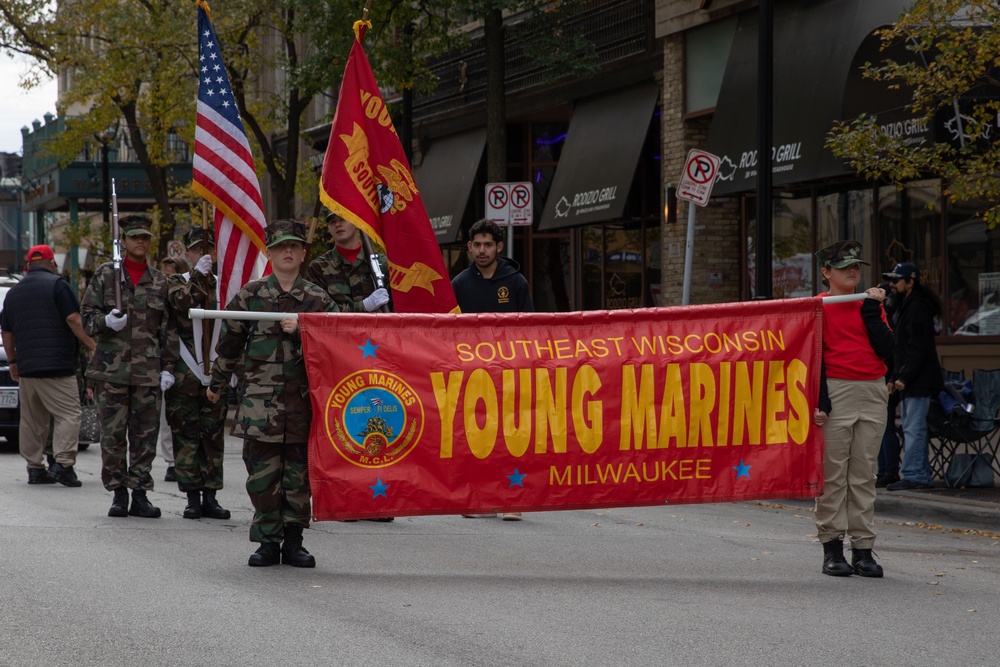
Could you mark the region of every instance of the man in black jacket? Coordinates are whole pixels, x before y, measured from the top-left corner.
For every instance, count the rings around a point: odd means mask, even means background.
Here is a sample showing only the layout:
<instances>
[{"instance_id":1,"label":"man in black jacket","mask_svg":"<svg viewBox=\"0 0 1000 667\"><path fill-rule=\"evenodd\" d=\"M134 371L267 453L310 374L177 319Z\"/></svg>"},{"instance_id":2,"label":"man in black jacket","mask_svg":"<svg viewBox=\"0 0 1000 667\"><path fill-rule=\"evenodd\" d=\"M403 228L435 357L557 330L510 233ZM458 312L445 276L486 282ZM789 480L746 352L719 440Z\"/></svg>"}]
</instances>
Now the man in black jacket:
<instances>
[{"instance_id":1,"label":"man in black jacket","mask_svg":"<svg viewBox=\"0 0 1000 667\"><path fill-rule=\"evenodd\" d=\"M503 234L498 225L486 218L474 223L470 229L468 247L472 257L471 265L452 280L452 285L460 310L465 313L512 312L533 312L533 305L527 281L519 271L519 266L514 260L499 256L504 247ZM506 521L521 521L521 512L506 512L501 517ZM462 515L468 518L487 518L495 515Z\"/></svg>"},{"instance_id":2,"label":"man in black jacket","mask_svg":"<svg viewBox=\"0 0 1000 667\"><path fill-rule=\"evenodd\" d=\"M66 280L57 275L53 251L48 245L37 245L29 250L27 257L29 267L27 275L7 293L0 319L3 344L7 354L12 378L19 382L20 422L20 453L27 462L28 484L49 484L57 481L65 486L76 487L82 486L74 471L77 452L81 415L80 396L76 376L79 367L78 340L93 353L95 342L83 329L78 298ZM54 463L50 472L44 467L44 451L49 433L50 421L54 423L53 442Z\"/></svg>"},{"instance_id":3,"label":"man in black jacket","mask_svg":"<svg viewBox=\"0 0 1000 667\"><path fill-rule=\"evenodd\" d=\"M893 320L896 339L891 377L891 391L900 395L901 417L903 431L904 453L900 472L902 479L887 486L888 491L929 489L934 487L928 456L929 439L927 425L927 415L931 401L944 386L935 343L934 317L941 315L940 303L935 294L920 282L920 269L912 263L901 263L883 277L892 282L898 308Z\"/></svg>"},{"instance_id":4,"label":"man in black jacket","mask_svg":"<svg viewBox=\"0 0 1000 667\"><path fill-rule=\"evenodd\" d=\"M470 266L451 281L458 304L463 313L509 312L533 312L533 306L527 281L519 271L519 265L513 260L500 255L504 247L503 234L498 225L487 219L482 219L473 224L469 232L468 248L473 257Z\"/></svg>"}]
</instances>

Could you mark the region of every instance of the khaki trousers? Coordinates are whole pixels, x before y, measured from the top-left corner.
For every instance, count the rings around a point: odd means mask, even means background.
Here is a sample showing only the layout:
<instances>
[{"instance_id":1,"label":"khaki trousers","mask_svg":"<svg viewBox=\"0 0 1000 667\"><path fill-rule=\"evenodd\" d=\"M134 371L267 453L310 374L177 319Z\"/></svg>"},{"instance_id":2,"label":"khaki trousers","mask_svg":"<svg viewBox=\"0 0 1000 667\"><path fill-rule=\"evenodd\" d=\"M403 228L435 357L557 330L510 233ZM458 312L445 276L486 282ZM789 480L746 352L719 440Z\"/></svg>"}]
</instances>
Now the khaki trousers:
<instances>
[{"instance_id":1,"label":"khaki trousers","mask_svg":"<svg viewBox=\"0 0 1000 667\"><path fill-rule=\"evenodd\" d=\"M19 381L20 413L19 435L20 439L20 452L30 468L45 468L44 455L50 429L50 418L54 420L53 445L54 460L65 467L73 467L76 461L81 417L81 408L78 384L75 376L53 378L31 378L21 377Z\"/></svg>"},{"instance_id":2,"label":"khaki trousers","mask_svg":"<svg viewBox=\"0 0 1000 667\"><path fill-rule=\"evenodd\" d=\"M887 415L888 392L885 381L881 378L871 381L827 380L833 410L823 429L825 442L824 463L825 492L816 500L816 523L818 536L821 544L850 535L852 549L869 549L873 547L876 535L874 528L874 509L877 460Z\"/></svg>"}]
</instances>

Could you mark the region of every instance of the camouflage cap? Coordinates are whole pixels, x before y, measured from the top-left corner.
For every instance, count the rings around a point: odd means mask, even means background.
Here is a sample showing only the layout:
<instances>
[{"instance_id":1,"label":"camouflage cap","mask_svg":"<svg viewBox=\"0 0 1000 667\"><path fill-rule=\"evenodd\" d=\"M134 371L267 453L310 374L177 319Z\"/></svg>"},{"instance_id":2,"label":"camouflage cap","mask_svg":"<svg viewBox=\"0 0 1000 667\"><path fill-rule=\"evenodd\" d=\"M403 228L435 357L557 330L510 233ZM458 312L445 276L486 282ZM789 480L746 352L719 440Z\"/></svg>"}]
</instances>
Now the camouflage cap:
<instances>
[{"instance_id":1,"label":"camouflage cap","mask_svg":"<svg viewBox=\"0 0 1000 667\"><path fill-rule=\"evenodd\" d=\"M200 227L193 227L186 232L183 237L183 242L186 249L190 249L197 244L207 241L207 243L213 246L215 245L214 236L211 230L208 230L207 239L204 228Z\"/></svg>"},{"instance_id":2,"label":"camouflage cap","mask_svg":"<svg viewBox=\"0 0 1000 667\"><path fill-rule=\"evenodd\" d=\"M122 236L132 237L142 235L152 236L151 228L152 224L151 219L145 216L137 215L130 215L120 220L119 225Z\"/></svg>"},{"instance_id":3,"label":"camouflage cap","mask_svg":"<svg viewBox=\"0 0 1000 667\"><path fill-rule=\"evenodd\" d=\"M815 253L815 255L822 265L838 269L842 269L857 263L868 265L870 263L861 259L861 255L863 247L860 242L853 240L845 240L833 244Z\"/></svg>"},{"instance_id":4,"label":"camouflage cap","mask_svg":"<svg viewBox=\"0 0 1000 667\"><path fill-rule=\"evenodd\" d=\"M292 240L299 241L305 244L306 234L306 228L303 222L292 219L282 219L269 223L265 229L266 241L267 247L271 247L285 241Z\"/></svg>"}]
</instances>

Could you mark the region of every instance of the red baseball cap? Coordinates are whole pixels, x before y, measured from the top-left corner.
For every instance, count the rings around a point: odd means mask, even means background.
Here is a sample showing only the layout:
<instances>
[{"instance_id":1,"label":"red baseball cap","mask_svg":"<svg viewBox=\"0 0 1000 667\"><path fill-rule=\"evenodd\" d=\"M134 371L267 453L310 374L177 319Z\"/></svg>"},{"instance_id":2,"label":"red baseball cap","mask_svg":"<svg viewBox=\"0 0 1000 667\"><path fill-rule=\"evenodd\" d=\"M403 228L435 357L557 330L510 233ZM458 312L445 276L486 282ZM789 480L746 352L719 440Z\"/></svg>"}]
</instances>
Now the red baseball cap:
<instances>
[{"instance_id":1,"label":"red baseball cap","mask_svg":"<svg viewBox=\"0 0 1000 667\"><path fill-rule=\"evenodd\" d=\"M37 245L30 248L27 254L27 261L44 260L54 260L54 253L51 247L43 244L44 245Z\"/></svg>"}]
</instances>

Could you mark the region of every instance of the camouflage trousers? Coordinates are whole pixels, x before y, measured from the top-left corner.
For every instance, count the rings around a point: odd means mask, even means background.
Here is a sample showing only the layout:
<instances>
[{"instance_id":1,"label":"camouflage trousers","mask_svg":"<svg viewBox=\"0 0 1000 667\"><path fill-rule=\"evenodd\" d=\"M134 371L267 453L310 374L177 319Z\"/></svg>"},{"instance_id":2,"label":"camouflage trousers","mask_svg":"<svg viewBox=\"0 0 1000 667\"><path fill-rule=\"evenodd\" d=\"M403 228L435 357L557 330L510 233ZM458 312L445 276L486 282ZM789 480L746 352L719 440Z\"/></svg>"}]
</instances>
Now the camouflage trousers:
<instances>
[{"instance_id":1,"label":"camouflage trousers","mask_svg":"<svg viewBox=\"0 0 1000 667\"><path fill-rule=\"evenodd\" d=\"M293 524L308 528L311 515L311 494L308 473L308 443L273 443L246 439L243 450L243 457L248 473L246 489L256 511L250 529L250 541L262 543L283 541L284 525Z\"/></svg>"},{"instance_id":2,"label":"camouflage trousers","mask_svg":"<svg viewBox=\"0 0 1000 667\"><path fill-rule=\"evenodd\" d=\"M223 489L223 468L225 419L228 406L228 392L224 390L218 402L214 404L207 399L204 388L199 385L193 393L176 387L165 392L166 413L173 439L174 467L180 492Z\"/></svg>"},{"instance_id":3,"label":"camouflage trousers","mask_svg":"<svg viewBox=\"0 0 1000 667\"><path fill-rule=\"evenodd\" d=\"M151 467L156 454L160 420L161 392L158 386L146 387L97 382L98 411L102 428L101 442L102 458L102 482L107 490L122 488L152 490L154 485L151 475Z\"/></svg>"}]
</instances>

